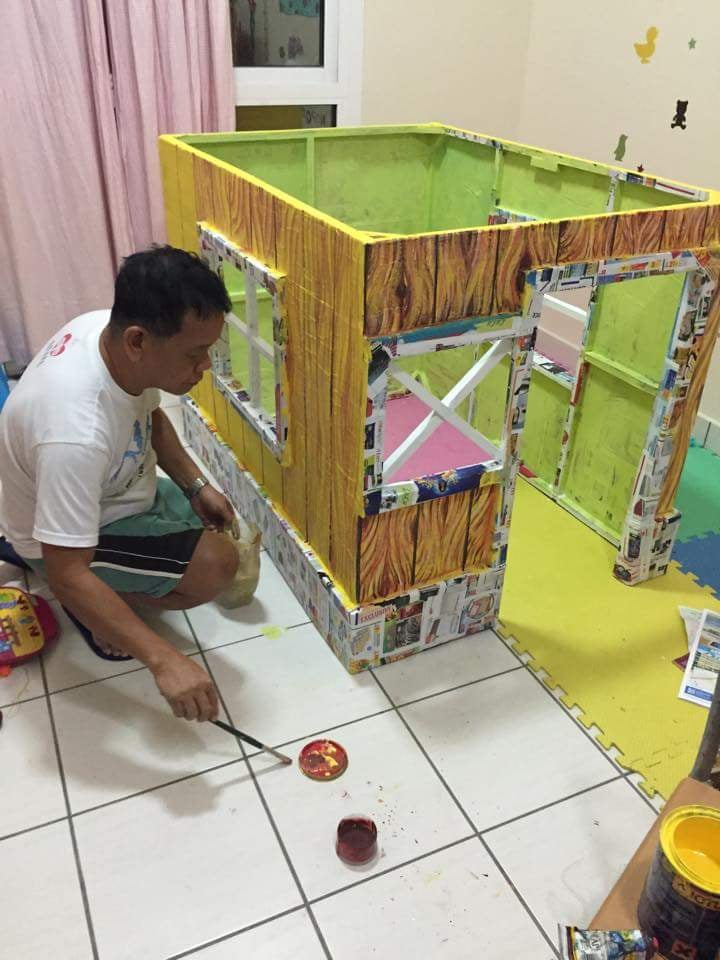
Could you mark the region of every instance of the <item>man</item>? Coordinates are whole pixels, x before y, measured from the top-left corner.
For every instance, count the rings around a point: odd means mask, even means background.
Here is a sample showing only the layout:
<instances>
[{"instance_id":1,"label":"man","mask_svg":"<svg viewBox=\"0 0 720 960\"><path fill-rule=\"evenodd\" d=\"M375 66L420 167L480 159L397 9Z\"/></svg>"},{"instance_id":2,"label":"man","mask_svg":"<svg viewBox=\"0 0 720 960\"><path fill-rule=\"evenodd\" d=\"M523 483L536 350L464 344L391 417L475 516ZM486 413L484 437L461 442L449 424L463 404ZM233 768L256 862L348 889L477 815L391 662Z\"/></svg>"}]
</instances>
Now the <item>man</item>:
<instances>
[{"instance_id":1,"label":"man","mask_svg":"<svg viewBox=\"0 0 720 960\"><path fill-rule=\"evenodd\" d=\"M235 548L220 532L235 520L230 502L207 482L183 447L160 405L160 389L179 395L191 389L210 366L209 350L221 333L225 314L231 307L223 282L196 256L164 245L126 258L116 279L113 309L85 314L70 322L34 357L0 414L0 530L27 565L45 576L56 598L64 605L97 655L112 659L137 658L149 668L176 716L191 720L213 720L218 714L217 694L207 672L143 623L133 608L187 609L211 600L231 584L239 562ZM155 477L158 464L171 479Z\"/></svg>"}]
</instances>

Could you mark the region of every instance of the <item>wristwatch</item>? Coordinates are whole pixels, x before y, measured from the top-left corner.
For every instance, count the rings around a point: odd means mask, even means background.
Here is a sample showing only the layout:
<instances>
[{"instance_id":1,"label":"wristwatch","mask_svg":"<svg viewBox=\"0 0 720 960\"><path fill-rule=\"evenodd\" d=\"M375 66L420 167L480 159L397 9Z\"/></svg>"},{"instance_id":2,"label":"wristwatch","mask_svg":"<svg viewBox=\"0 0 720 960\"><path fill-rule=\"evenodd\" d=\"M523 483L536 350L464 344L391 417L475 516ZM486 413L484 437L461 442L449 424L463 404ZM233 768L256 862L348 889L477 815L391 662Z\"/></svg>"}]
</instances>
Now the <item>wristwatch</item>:
<instances>
[{"instance_id":1,"label":"wristwatch","mask_svg":"<svg viewBox=\"0 0 720 960\"><path fill-rule=\"evenodd\" d=\"M183 489L184 494L188 500L192 500L209 482L205 477L199 476Z\"/></svg>"}]
</instances>

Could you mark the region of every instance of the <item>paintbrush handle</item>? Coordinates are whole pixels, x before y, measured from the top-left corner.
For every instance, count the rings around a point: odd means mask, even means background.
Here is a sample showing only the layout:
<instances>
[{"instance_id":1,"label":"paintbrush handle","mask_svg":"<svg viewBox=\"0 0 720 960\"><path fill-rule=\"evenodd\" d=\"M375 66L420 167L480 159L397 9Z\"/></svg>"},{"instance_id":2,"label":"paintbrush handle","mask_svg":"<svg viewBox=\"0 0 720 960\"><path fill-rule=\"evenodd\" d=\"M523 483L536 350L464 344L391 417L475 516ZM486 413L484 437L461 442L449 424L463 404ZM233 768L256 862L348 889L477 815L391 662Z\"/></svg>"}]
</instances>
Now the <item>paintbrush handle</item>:
<instances>
[{"instance_id":1,"label":"paintbrush handle","mask_svg":"<svg viewBox=\"0 0 720 960\"><path fill-rule=\"evenodd\" d=\"M225 731L234 735L240 739L259 749L263 750L267 749L261 742L240 731L232 726L221 720L213 720L212 723Z\"/></svg>"}]
</instances>

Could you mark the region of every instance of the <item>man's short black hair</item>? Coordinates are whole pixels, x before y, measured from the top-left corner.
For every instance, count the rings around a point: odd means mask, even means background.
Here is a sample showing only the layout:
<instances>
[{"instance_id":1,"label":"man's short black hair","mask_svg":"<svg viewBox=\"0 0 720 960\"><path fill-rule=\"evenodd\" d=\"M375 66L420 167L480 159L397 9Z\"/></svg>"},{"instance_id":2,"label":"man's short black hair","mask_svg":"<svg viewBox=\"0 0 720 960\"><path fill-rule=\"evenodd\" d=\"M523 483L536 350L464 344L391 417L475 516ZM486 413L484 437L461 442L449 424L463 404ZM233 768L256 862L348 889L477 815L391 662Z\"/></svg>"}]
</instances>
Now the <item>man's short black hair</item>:
<instances>
[{"instance_id":1,"label":"man's short black hair","mask_svg":"<svg viewBox=\"0 0 720 960\"><path fill-rule=\"evenodd\" d=\"M155 245L149 249L135 253L125 258L116 279L114 300L110 320L110 328L113 333L120 333L129 326L139 325L157 337L170 337L180 332L185 314L193 311L201 320L231 311L231 303L222 280L195 254L169 246Z\"/></svg>"}]
</instances>

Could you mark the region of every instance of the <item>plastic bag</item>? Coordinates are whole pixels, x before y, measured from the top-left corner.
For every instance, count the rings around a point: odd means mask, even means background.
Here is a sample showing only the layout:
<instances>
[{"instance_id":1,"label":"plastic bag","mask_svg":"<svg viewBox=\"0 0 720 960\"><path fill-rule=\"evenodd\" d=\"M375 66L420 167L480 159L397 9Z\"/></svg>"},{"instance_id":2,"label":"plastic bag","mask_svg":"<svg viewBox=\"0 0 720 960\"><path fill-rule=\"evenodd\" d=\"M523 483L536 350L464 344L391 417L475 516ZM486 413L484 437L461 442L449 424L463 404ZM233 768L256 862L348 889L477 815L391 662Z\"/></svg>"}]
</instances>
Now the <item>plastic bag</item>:
<instances>
[{"instance_id":1,"label":"plastic bag","mask_svg":"<svg viewBox=\"0 0 720 960\"><path fill-rule=\"evenodd\" d=\"M226 534L230 539L238 553L238 568L233 581L230 586L216 598L218 604L226 609L232 609L249 604L252 600L258 585L260 570L261 531L253 524L247 524L243 521L238 521Z\"/></svg>"}]
</instances>

